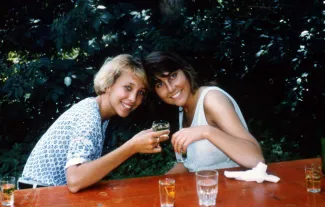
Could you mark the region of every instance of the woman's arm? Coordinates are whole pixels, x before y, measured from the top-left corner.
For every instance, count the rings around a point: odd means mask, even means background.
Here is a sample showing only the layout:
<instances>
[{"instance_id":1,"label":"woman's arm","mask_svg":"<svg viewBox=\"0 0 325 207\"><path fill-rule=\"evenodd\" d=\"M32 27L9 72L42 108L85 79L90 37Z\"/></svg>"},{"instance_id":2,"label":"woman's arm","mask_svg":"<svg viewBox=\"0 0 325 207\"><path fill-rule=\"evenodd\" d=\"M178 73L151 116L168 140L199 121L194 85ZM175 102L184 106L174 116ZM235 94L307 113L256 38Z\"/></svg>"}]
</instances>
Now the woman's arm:
<instances>
[{"instance_id":1,"label":"woman's arm","mask_svg":"<svg viewBox=\"0 0 325 207\"><path fill-rule=\"evenodd\" d=\"M210 126L208 130L205 131L205 135L209 140L219 148L233 160L239 164L245 167L250 168L254 167L260 162L264 162L264 159L261 148L259 144L256 140L250 133L242 124L239 118L231 101L224 94L219 91L211 91L208 92L204 101L204 106L206 117Z\"/></svg>"},{"instance_id":2,"label":"woman's arm","mask_svg":"<svg viewBox=\"0 0 325 207\"><path fill-rule=\"evenodd\" d=\"M214 90L208 92L204 100L204 111L209 125L184 128L174 134L172 138L172 142L176 152L180 152L181 148L186 149L189 144L200 139L207 139L221 150L234 161L243 166L249 168L255 167L260 162L264 162L261 148L259 144L256 140L242 124L237 114L231 101L225 95L218 91Z\"/></svg>"},{"instance_id":3,"label":"woman's arm","mask_svg":"<svg viewBox=\"0 0 325 207\"><path fill-rule=\"evenodd\" d=\"M151 129L140 132L131 139L117 149L95 160L76 165L72 165L66 169L66 178L68 187L71 192L75 193L82 189L87 187L99 181L110 172L131 156L137 153L156 153L161 152L161 148L157 142L157 137L160 137L159 142L167 140L169 136L163 136L170 132L167 130L155 132L154 133Z\"/></svg>"}]
</instances>

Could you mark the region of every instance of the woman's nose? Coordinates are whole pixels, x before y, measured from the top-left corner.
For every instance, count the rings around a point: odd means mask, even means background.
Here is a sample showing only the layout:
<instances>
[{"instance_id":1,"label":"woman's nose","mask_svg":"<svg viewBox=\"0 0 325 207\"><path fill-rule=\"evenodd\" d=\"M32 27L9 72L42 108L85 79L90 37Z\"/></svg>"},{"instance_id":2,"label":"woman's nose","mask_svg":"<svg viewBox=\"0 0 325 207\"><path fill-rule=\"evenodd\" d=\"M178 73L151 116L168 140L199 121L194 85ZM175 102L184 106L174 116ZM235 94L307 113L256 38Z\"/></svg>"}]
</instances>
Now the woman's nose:
<instances>
[{"instance_id":1,"label":"woman's nose","mask_svg":"<svg viewBox=\"0 0 325 207\"><path fill-rule=\"evenodd\" d=\"M130 94L128 98L133 104L136 100L137 94L138 93L134 92Z\"/></svg>"},{"instance_id":2,"label":"woman's nose","mask_svg":"<svg viewBox=\"0 0 325 207\"><path fill-rule=\"evenodd\" d=\"M173 92L173 88L174 88L172 84L168 83L166 85L168 92Z\"/></svg>"}]
</instances>

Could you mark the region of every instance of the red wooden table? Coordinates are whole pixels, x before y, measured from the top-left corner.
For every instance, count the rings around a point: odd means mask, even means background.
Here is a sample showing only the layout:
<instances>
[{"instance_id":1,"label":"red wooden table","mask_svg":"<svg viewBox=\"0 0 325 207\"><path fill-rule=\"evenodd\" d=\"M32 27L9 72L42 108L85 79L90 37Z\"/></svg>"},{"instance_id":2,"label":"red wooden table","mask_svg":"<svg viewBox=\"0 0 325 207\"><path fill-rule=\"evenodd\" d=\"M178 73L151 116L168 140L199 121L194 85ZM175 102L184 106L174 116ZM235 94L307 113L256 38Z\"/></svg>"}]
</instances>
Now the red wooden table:
<instances>
[{"instance_id":1,"label":"red wooden table","mask_svg":"<svg viewBox=\"0 0 325 207\"><path fill-rule=\"evenodd\" d=\"M173 177L176 181L175 207L198 207L198 198L196 192L195 177L195 173L183 173L183 174L146 177L120 180L114 180L102 182L75 194L70 193L66 186L40 188L36 189L20 190L15 191L15 207L25 206L36 207L105 207L160 207L158 184L158 180L164 177ZM320 158L308 159L268 164L268 173L279 176L282 179L277 183L272 183L266 182L259 184L255 182L245 182L226 178L223 174L223 170L219 170L219 192L217 198L217 207L249 207L255 206L258 207L274 206L293 207L309 207L325 206L325 180L323 177L322 186L322 192L314 194L307 192L305 187L304 170L304 165L308 163L320 163ZM242 170L240 167L236 170Z\"/></svg>"}]
</instances>

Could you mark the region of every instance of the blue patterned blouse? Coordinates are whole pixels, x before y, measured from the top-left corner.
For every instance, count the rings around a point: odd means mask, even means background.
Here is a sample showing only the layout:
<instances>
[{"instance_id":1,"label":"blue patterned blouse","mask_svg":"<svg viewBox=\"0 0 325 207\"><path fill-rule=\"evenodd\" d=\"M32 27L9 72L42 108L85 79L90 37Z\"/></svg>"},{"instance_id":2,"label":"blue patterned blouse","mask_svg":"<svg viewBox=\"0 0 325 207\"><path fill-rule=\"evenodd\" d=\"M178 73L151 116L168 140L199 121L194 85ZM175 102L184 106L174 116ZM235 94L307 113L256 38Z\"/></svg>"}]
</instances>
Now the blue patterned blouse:
<instances>
[{"instance_id":1,"label":"blue patterned blouse","mask_svg":"<svg viewBox=\"0 0 325 207\"><path fill-rule=\"evenodd\" d=\"M102 123L101 120L98 103L96 102L95 98L86 98L73 106L65 112L55 121L38 142L31 153L23 170L22 179L28 181L35 181L38 183L49 185L66 185L66 180L65 171L69 166L94 160L100 157L105 137L105 132L108 124L108 120Z\"/></svg>"}]
</instances>

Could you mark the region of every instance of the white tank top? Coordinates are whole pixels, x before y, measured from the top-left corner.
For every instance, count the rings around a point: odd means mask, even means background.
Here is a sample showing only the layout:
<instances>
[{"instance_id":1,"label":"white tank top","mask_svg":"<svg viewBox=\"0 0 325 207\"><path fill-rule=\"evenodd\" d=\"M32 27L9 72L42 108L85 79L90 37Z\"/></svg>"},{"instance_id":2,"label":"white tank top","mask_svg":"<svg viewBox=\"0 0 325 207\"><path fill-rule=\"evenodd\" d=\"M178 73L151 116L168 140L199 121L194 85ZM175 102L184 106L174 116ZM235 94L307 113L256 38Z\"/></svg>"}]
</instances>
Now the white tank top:
<instances>
[{"instance_id":1,"label":"white tank top","mask_svg":"<svg viewBox=\"0 0 325 207\"><path fill-rule=\"evenodd\" d=\"M190 144L187 149L187 160L183 165L191 172L202 170L207 170L237 167L238 165L226 155L217 147L205 138L201 140L197 141ZM202 91L198 100L193 119L191 127L204 125L208 125L204 111L204 98L207 93L211 90L217 90L221 92L228 97L231 101L234 107L236 112L244 127L247 129L247 125L242 114L238 105L234 99L225 91L217 87L208 87ZM180 106L179 123L180 129L182 128L183 118L183 110Z\"/></svg>"}]
</instances>

